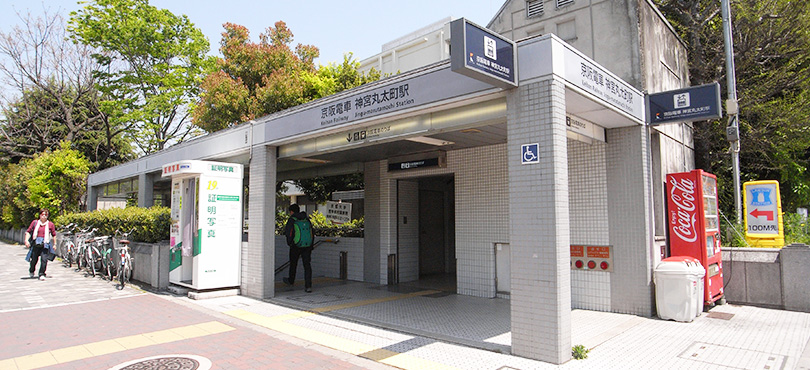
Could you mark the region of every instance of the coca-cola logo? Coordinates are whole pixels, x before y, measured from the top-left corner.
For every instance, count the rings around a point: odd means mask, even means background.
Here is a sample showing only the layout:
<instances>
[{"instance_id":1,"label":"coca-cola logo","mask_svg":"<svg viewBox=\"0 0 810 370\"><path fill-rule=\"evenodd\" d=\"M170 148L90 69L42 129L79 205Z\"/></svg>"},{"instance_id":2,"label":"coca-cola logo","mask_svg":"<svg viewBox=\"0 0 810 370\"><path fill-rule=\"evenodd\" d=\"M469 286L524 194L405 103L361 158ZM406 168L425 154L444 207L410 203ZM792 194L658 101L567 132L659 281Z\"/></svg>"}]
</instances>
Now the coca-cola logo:
<instances>
[{"instance_id":1,"label":"coca-cola logo","mask_svg":"<svg viewBox=\"0 0 810 370\"><path fill-rule=\"evenodd\" d=\"M673 233L686 242L693 242L697 240L697 235L696 224L697 216L695 200L696 187L694 182L690 179L684 178L679 179L675 178L670 178L670 198L672 202L676 207L671 212L671 224Z\"/></svg>"}]
</instances>

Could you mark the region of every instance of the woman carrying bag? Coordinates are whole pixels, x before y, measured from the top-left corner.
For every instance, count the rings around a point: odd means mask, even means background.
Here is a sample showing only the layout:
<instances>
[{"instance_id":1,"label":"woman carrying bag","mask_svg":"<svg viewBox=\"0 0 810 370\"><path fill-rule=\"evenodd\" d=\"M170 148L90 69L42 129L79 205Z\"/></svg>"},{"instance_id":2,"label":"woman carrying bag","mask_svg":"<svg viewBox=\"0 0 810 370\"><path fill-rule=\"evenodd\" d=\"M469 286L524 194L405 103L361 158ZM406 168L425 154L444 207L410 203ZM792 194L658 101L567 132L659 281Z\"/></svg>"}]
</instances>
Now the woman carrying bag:
<instances>
[{"instance_id":1,"label":"woman carrying bag","mask_svg":"<svg viewBox=\"0 0 810 370\"><path fill-rule=\"evenodd\" d=\"M47 209L41 209L39 215L39 219L33 220L26 232L25 237L25 245L30 248L26 260L30 262L29 273L29 277L33 278L38 258L40 261L40 265L38 275L40 280L45 280L47 264L49 257L55 254L53 248L53 241L56 234L55 225L48 220L49 212Z\"/></svg>"}]
</instances>

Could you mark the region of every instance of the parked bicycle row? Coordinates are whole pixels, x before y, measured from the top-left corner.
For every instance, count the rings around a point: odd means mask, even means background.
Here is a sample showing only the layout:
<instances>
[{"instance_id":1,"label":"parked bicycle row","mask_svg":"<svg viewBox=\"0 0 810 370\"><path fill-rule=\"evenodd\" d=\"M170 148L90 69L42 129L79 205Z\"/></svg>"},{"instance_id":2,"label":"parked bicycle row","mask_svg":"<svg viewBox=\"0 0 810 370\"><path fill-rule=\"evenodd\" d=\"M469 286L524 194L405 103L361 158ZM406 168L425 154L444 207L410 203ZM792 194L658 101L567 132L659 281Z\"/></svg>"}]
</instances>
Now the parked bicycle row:
<instances>
[{"instance_id":1,"label":"parked bicycle row","mask_svg":"<svg viewBox=\"0 0 810 370\"><path fill-rule=\"evenodd\" d=\"M133 230L128 232L116 231L114 235L96 235L98 229L91 226L83 227L71 224L60 227L61 240L56 247L57 254L61 255L63 264L70 268L76 266L77 271L85 270L92 276L100 275L105 279L112 281L117 280L119 289L123 289L129 282L132 276L132 260L129 246L130 242L128 239Z\"/></svg>"}]
</instances>

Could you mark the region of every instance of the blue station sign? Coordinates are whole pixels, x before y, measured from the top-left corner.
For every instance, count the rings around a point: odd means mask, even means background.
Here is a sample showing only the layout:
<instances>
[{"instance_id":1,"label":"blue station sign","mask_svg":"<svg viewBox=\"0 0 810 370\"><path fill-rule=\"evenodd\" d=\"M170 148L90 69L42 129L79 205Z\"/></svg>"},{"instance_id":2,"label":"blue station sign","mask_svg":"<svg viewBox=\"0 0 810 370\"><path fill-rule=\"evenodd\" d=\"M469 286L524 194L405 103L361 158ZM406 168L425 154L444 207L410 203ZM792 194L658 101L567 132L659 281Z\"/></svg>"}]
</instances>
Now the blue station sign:
<instances>
[{"instance_id":1,"label":"blue station sign","mask_svg":"<svg viewBox=\"0 0 810 370\"><path fill-rule=\"evenodd\" d=\"M647 118L649 125L655 125L670 122L692 121L722 118L720 91L720 85L717 82L698 86L647 95L647 105L648 111Z\"/></svg>"},{"instance_id":2,"label":"blue station sign","mask_svg":"<svg viewBox=\"0 0 810 370\"><path fill-rule=\"evenodd\" d=\"M511 88L518 86L517 73L517 49L514 42L492 31L468 21L464 17L451 22L451 70L460 74L483 81L502 88Z\"/></svg>"}]
</instances>

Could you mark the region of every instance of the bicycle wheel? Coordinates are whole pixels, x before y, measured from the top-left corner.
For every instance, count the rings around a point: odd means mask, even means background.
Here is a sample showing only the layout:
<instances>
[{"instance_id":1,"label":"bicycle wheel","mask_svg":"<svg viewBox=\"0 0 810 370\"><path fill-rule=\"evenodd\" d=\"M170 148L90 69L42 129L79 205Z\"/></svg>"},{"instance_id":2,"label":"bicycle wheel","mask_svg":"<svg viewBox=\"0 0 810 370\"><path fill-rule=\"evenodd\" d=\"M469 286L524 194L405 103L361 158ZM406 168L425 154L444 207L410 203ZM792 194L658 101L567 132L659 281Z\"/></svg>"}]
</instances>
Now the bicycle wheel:
<instances>
[{"instance_id":1,"label":"bicycle wheel","mask_svg":"<svg viewBox=\"0 0 810 370\"><path fill-rule=\"evenodd\" d=\"M109 258L109 251L105 251L102 256L102 264L103 278L112 281L111 268Z\"/></svg>"},{"instance_id":2,"label":"bicycle wheel","mask_svg":"<svg viewBox=\"0 0 810 370\"><path fill-rule=\"evenodd\" d=\"M127 274L127 270L126 263L124 263L119 270L119 277L118 277L120 285L120 289L123 289L125 287L126 283L125 275Z\"/></svg>"},{"instance_id":3,"label":"bicycle wheel","mask_svg":"<svg viewBox=\"0 0 810 370\"><path fill-rule=\"evenodd\" d=\"M81 271L83 263L84 257L84 250L80 248L80 249L77 250L75 261L76 261L77 270L75 271Z\"/></svg>"},{"instance_id":4,"label":"bicycle wheel","mask_svg":"<svg viewBox=\"0 0 810 370\"><path fill-rule=\"evenodd\" d=\"M66 244L66 254L64 258L67 262L68 268L72 267L73 262L75 258L75 245L70 241L69 240Z\"/></svg>"},{"instance_id":5,"label":"bicycle wheel","mask_svg":"<svg viewBox=\"0 0 810 370\"><path fill-rule=\"evenodd\" d=\"M87 250L86 256L87 258L86 262L88 266L88 271L90 272L91 276L95 277L95 263L94 252L92 247L88 247Z\"/></svg>"}]
</instances>

